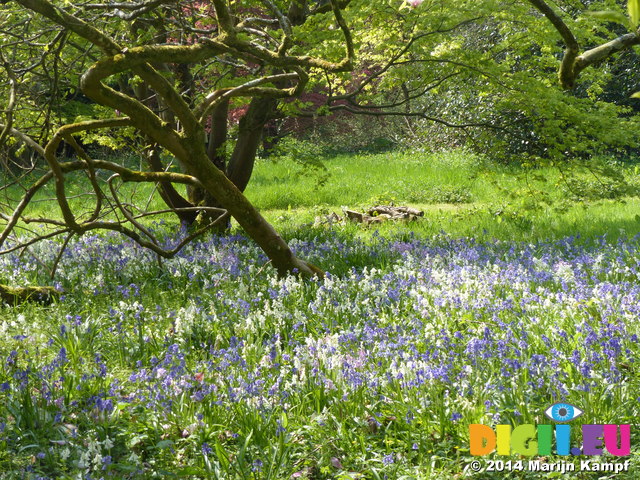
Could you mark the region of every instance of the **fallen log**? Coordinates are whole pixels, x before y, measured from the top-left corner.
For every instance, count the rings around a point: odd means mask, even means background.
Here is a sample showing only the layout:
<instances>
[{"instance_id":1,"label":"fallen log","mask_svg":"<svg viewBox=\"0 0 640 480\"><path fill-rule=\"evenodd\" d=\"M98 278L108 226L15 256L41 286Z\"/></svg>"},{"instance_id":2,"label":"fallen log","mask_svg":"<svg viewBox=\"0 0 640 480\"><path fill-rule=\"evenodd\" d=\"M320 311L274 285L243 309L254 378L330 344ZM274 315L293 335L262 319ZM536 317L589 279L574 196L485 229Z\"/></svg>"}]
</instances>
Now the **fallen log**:
<instances>
[{"instance_id":1,"label":"fallen log","mask_svg":"<svg viewBox=\"0 0 640 480\"><path fill-rule=\"evenodd\" d=\"M402 206L383 206L381 205L370 208L367 212L370 216L384 215L388 215L391 219L401 219L422 216L425 214L422 211L414 208Z\"/></svg>"},{"instance_id":2,"label":"fallen log","mask_svg":"<svg viewBox=\"0 0 640 480\"><path fill-rule=\"evenodd\" d=\"M47 305L51 303L61 295L54 287L44 286L12 287L0 284L0 299L2 302L12 306L28 302L35 302Z\"/></svg>"},{"instance_id":3,"label":"fallen log","mask_svg":"<svg viewBox=\"0 0 640 480\"><path fill-rule=\"evenodd\" d=\"M359 212L352 210L347 209L343 209L343 212L349 220L360 223L364 222L368 216L360 212Z\"/></svg>"}]
</instances>

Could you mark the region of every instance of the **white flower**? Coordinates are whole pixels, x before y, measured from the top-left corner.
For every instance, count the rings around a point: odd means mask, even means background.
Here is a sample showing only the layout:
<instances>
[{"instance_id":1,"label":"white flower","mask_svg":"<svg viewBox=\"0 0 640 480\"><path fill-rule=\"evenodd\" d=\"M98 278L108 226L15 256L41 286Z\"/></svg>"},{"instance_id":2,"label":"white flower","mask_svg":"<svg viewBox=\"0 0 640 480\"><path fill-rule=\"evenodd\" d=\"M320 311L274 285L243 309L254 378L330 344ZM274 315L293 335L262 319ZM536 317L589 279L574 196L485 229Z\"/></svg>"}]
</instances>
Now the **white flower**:
<instances>
[{"instance_id":1,"label":"white flower","mask_svg":"<svg viewBox=\"0 0 640 480\"><path fill-rule=\"evenodd\" d=\"M111 449L114 445L113 441L107 436L103 443L103 447L108 450L109 449Z\"/></svg>"},{"instance_id":2,"label":"white flower","mask_svg":"<svg viewBox=\"0 0 640 480\"><path fill-rule=\"evenodd\" d=\"M70 452L69 448L65 447L60 453L60 456L63 461L64 461L70 456Z\"/></svg>"},{"instance_id":3,"label":"white flower","mask_svg":"<svg viewBox=\"0 0 640 480\"><path fill-rule=\"evenodd\" d=\"M567 282L575 282L575 275L572 267L570 263L564 262L560 262L555 265L555 273L558 278Z\"/></svg>"}]
</instances>

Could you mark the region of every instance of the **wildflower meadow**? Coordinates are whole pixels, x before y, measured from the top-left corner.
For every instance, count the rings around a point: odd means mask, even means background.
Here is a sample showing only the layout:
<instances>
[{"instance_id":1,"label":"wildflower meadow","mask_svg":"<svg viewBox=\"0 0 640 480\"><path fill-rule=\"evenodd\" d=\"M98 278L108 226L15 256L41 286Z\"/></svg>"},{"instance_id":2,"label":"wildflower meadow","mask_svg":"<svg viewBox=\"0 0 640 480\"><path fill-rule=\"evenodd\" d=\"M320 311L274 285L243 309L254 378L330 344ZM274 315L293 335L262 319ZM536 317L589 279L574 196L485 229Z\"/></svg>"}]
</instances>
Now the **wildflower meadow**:
<instances>
[{"instance_id":1,"label":"wildflower meadow","mask_svg":"<svg viewBox=\"0 0 640 480\"><path fill-rule=\"evenodd\" d=\"M96 0L0 0L0 480L579 480L640 479L640 50L640 0L382 0Z\"/></svg>"},{"instance_id":2,"label":"wildflower meadow","mask_svg":"<svg viewBox=\"0 0 640 480\"><path fill-rule=\"evenodd\" d=\"M189 245L175 259L159 261L152 253L115 235L85 236L71 242L60 261L57 287L66 293L50 307L33 304L2 308L0 390L0 478L68 479L145 478L281 479L372 479L505 478L505 472L475 473L469 469L469 424L551 424L542 412L559 400L580 407L584 424L634 424L639 412L638 344L640 237L584 240L572 236L549 242L477 241L441 235L424 239L410 234L359 239L341 234L339 230L317 229L289 242L297 253L331 271L325 278L305 281L294 276L278 279L257 247L242 236L211 237ZM59 252L52 243L40 243L28 255L0 257L3 282L15 284L46 283L46 268ZM548 474L512 471L509 478L613 478L590 472ZM637 446L640 439L632 427L630 479L638 473ZM167 246L179 240L178 236L165 235Z\"/></svg>"}]
</instances>

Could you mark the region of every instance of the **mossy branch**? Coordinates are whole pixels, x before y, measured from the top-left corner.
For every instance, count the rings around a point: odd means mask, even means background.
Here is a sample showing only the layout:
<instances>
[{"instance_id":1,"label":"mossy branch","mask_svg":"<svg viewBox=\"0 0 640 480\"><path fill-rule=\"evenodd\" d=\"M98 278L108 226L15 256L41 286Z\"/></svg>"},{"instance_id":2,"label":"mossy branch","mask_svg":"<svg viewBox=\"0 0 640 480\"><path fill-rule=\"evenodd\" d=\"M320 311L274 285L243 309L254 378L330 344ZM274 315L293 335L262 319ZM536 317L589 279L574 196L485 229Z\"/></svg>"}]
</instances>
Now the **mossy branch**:
<instances>
[{"instance_id":1,"label":"mossy branch","mask_svg":"<svg viewBox=\"0 0 640 480\"><path fill-rule=\"evenodd\" d=\"M51 303L61 295L55 288L47 286L12 287L6 285L0 284L0 300L5 303L11 306L22 304L28 302L34 302L47 305Z\"/></svg>"}]
</instances>

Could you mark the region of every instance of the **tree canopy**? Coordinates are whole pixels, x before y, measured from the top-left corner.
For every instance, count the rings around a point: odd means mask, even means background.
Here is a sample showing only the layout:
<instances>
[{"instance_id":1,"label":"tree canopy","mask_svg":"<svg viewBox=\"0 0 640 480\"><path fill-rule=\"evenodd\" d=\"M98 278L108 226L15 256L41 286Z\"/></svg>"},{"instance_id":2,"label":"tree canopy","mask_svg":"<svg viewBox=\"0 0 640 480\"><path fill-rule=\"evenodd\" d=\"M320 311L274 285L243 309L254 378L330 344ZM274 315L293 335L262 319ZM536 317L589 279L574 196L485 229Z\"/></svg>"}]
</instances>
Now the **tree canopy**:
<instances>
[{"instance_id":1,"label":"tree canopy","mask_svg":"<svg viewBox=\"0 0 640 480\"><path fill-rule=\"evenodd\" d=\"M167 207L185 223L194 223L200 214L202 222L183 242L233 218L260 245L281 275L295 270L308 275L319 273L315 267L296 258L282 239L243 195L267 126L293 118L308 118L315 122L339 113L403 119L410 134L432 130L434 124L461 132L475 147L521 155L525 159L549 158L556 161L589 155L603 149L624 150L638 146L637 121L631 105L605 98L617 75L608 68L585 70L587 66L637 44L637 33L620 33L568 2L559 2L563 16L539 0L506 4L492 0L447 2L333 0L320 2L267 0L243 2L211 1L80 2L44 0L2 1L1 58L4 73L5 115L0 131L0 147L28 146L46 161L46 172L25 189L19 202L5 201L13 213L2 213L6 226L0 237L0 246L13 237L19 220L48 226L52 230L25 241L30 242L56 234L74 235L97 229L116 230L163 256L173 256L184 243L167 250L140 220L154 213L120 199L118 182L154 182ZM52 181L62 218L30 218L23 215L35 193ZM82 172L95 206L89 213L75 211L69 199L69 174ZM119 149L136 148L146 162L142 168L95 158L93 144ZM31 181L41 162L15 161L20 164L7 169L17 182ZM559 70L563 86L574 87L579 73L583 83L570 93L554 87L560 45L557 34L567 47ZM62 143L72 150L75 160L63 159ZM584 45L599 45L579 54L578 37ZM602 4L587 4L585 8L600 11ZM189 186L185 195L178 184Z\"/></svg>"}]
</instances>

